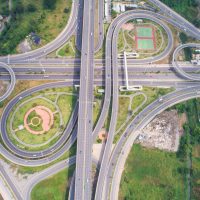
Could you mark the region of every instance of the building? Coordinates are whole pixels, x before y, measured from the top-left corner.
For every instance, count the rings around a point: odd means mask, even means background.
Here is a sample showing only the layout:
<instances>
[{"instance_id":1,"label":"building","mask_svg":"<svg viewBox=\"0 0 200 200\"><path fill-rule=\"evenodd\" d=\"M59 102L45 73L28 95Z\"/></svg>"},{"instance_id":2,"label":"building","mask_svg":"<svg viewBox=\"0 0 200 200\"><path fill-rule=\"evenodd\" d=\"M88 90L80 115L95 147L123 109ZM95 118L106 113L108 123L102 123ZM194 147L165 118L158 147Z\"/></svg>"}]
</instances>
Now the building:
<instances>
[{"instance_id":1,"label":"building","mask_svg":"<svg viewBox=\"0 0 200 200\"><path fill-rule=\"evenodd\" d=\"M191 63L194 65L200 66L200 60L191 60Z\"/></svg>"},{"instance_id":2,"label":"building","mask_svg":"<svg viewBox=\"0 0 200 200\"><path fill-rule=\"evenodd\" d=\"M33 33L30 34L31 39L35 45L39 45L41 41L41 39L37 34Z\"/></svg>"},{"instance_id":3,"label":"building","mask_svg":"<svg viewBox=\"0 0 200 200\"><path fill-rule=\"evenodd\" d=\"M127 10L134 9L138 8L138 5L132 2L113 2L113 8L112 9L118 13L122 13L126 11Z\"/></svg>"}]
</instances>

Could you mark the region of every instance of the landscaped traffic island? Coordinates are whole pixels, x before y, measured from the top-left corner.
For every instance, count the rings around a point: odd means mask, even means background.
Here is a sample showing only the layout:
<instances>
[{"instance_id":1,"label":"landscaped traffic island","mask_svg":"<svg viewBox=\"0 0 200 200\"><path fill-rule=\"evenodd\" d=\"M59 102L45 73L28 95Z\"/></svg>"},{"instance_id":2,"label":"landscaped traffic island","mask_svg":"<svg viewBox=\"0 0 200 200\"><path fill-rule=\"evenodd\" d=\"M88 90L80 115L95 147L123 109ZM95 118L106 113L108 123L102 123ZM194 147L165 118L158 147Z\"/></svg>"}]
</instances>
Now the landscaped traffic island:
<instances>
[{"instance_id":1,"label":"landscaped traffic island","mask_svg":"<svg viewBox=\"0 0 200 200\"><path fill-rule=\"evenodd\" d=\"M42 91L35 94L30 97L25 98L20 100L14 107L13 112L10 113L7 122L7 133L9 137L14 144L20 148L30 150L39 150L47 148L53 144L59 139L63 132L70 118L76 99L76 95L73 93L67 92L64 87L59 89L53 89L46 91Z\"/></svg>"}]
</instances>

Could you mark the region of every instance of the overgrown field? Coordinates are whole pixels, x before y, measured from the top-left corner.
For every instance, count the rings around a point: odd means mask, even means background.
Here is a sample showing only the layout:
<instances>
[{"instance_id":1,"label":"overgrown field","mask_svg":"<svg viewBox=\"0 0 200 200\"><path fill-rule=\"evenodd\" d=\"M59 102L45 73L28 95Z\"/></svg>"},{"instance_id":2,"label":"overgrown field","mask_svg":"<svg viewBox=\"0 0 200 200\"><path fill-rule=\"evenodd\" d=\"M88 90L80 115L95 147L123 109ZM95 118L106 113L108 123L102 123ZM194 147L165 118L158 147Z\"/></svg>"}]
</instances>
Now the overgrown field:
<instances>
[{"instance_id":1,"label":"overgrown field","mask_svg":"<svg viewBox=\"0 0 200 200\"><path fill-rule=\"evenodd\" d=\"M63 29L66 25L70 14L72 4L72 0L33 0L35 1L29 0L12 0L12 15L10 23L7 24L6 27L0 36L0 55L4 55L14 53L16 53L18 44L23 40L32 32L36 33L41 39L41 44L38 46L41 46L53 40ZM34 46L33 49L38 47Z\"/></svg>"}]
</instances>

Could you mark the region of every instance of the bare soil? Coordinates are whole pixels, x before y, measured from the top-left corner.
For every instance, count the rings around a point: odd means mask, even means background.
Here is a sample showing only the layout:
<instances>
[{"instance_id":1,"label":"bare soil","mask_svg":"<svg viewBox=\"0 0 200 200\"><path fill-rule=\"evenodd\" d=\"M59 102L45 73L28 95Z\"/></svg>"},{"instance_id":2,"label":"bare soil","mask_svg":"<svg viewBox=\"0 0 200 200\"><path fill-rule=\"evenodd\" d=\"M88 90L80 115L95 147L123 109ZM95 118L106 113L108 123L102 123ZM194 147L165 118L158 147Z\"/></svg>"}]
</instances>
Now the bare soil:
<instances>
[{"instance_id":1,"label":"bare soil","mask_svg":"<svg viewBox=\"0 0 200 200\"><path fill-rule=\"evenodd\" d=\"M143 146L151 148L158 148L158 149L170 151L175 152L178 150L179 143L181 135L183 135L183 125L187 120L185 113L180 116L178 114L176 110L172 110L170 111L165 111L152 120L141 132L138 138L137 139L137 143L139 143Z\"/></svg>"}]
</instances>

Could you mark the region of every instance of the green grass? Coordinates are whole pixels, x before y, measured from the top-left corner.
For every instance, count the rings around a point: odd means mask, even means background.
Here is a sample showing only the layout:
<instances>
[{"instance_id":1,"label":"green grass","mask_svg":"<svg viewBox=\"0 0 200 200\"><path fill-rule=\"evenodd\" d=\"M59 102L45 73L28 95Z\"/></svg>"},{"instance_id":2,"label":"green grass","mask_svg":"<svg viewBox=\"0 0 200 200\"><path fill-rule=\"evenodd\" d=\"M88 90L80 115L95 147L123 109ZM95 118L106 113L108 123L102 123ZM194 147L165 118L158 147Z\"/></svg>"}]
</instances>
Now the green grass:
<instances>
[{"instance_id":1,"label":"green grass","mask_svg":"<svg viewBox=\"0 0 200 200\"><path fill-rule=\"evenodd\" d=\"M60 157L54 161L49 164L44 165L35 167L31 167L21 166L13 164L11 164L13 168L16 168L18 173L23 174L33 174L41 171L57 163L70 157L75 155L76 153L76 143L74 143L72 147Z\"/></svg>"},{"instance_id":2,"label":"green grass","mask_svg":"<svg viewBox=\"0 0 200 200\"><path fill-rule=\"evenodd\" d=\"M125 169L121 180L120 189L120 195L119 199L144 200L163 200L167 199L174 200L185 199L185 194L184 177L179 173L179 169L185 167L183 163L178 160L175 153L170 153L158 150L146 149L138 145L134 145L130 153L126 162Z\"/></svg>"},{"instance_id":3,"label":"green grass","mask_svg":"<svg viewBox=\"0 0 200 200\"><path fill-rule=\"evenodd\" d=\"M41 131L43 130L42 123L42 118L38 115L37 114L35 111L33 111L28 115L28 119L27 119L29 126L31 129L32 130L37 131Z\"/></svg>"},{"instance_id":4,"label":"green grass","mask_svg":"<svg viewBox=\"0 0 200 200\"><path fill-rule=\"evenodd\" d=\"M60 118L59 113L55 113L54 116L54 124L48 132L44 134L40 135L34 135L28 132L26 129L19 131L16 132L16 136L20 139L26 143L31 144L41 144L45 142L55 135L55 133L61 130L66 126L67 122L68 122L72 112L76 101L76 96L72 95L64 95L60 95L58 99L58 105L60 109L63 116L64 125L62 129L61 129L60 124ZM9 124L14 111L18 105L19 105L32 97L39 96L37 95L42 95L46 97L45 93L56 92L68 92L72 93L74 92L72 88L66 88L57 88L49 89L35 93L32 95L28 97L23 99L14 107L13 112L11 112L8 118L7 124L7 128L9 136L14 144L19 146L20 148L32 151L45 149L46 148L52 145L59 139L60 135L54 138L52 141L45 145L43 145L39 147L27 147L21 144L17 141L15 139L11 134L9 127ZM56 109L54 105L42 99L35 99L27 103L19 109L14 118L13 124L13 128L16 129L21 124L23 125L24 116L27 111L31 108L36 105L43 105L49 108L54 112ZM39 127L32 127L35 131L35 129L39 130ZM54 97L54 101L55 99L54 95L50 97L52 98Z\"/></svg>"},{"instance_id":5,"label":"green grass","mask_svg":"<svg viewBox=\"0 0 200 200\"><path fill-rule=\"evenodd\" d=\"M105 51L106 37L109 26L109 24L104 24L104 39L102 47L96 54L95 52L95 58L105 58Z\"/></svg>"},{"instance_id":6,"label":"green grass","mask_svg":"<svg viewBox=\"0 0 200 200\"><path fill-rule=\"evenodd\" d=\"M93 105L93 126L95 126L101 113L101 101L96 101Z\"/></svg>"},{"instance_id":7,"label":"green grass","mask_svg":"<svg viewBox=\"0 0 200 200\"><path fill-rule=\"evenodd\" d=\"M64 123L67 124L69 120L74 107L76 102L77 97L73 95L69 96L70 95L67 95L63 94L65 95L60 95L58 99L58 102L57 103L59 107L61 110L62 115Z\"/></svg>"},{"instance_id":8,"label":"green grass","mask_svg":"<svg viewBox=\"0 0 200 200\"><path fill-rule=\"evenodd\" d=\"M16 131L15 133L18 138L22 141L28 144L39 144L43 143L53 137L58 130L60 125L59 126L60 120L60 116L57 114L55 114L54 117L54 124L52 128L47 132L45 134L39 135L35 135L30 133L25 129L20 131ZM13 124L13 128L14 130L18 128L19 125L23 125L24 123L24 117L26 113L30 109L36 105L39 105L44 106L50 109L51 109L52 112L56 111L56 109L54 105L42 99L35 99L25 104L19 108L14 117ZM7 123L7 130L9 134L9 135L12 139L11 133L10 135L9 123ZM9 122L11 119L11 114L8 120Z\"/></svg>"},{"instance_id":9,"label":"green grass","mask_svg":"<svg viewBox=\"0 0 200 200\"><path fill-rule=\"evenodd\" d=\"M200 25L200 23L198 15L199 12L198 9L199 6L197 5L198 1L195 2L194 0L180 0L182 1L176 0L160 0L164 3L170 7L185 18L191 22L196 25L198 24L198 28Z\"/></svg>"},{"instance_id":10,"label":"green grass","mask_svg":"<svg viewBox=\"0 0 200 200\"><path fill-rule=\"evenodd\" d=\"M49 94L47 95L44 96L53 102L55 102L57 97L57 94Z\"/></svg>"},{"instance_id":11,"label":"green grass","mask_svg":"<svg viewBox=\"0 0 200 200\"><path fill-rule=\"evenodd\" d=\"M59 49L57 53L58 53L58 56L65 57L80 57L80 52L77 50L75 42L75 36L72 36L68 42L60 49Z\"/></svg>"},{"instance_id":12,"label":"green grass","mask_svg":"<svg viewBox=\"0 0 200 200\"><path fill-rule=\"evenodd\" d=\"M0 15L4 15L7 16L9 15L9 9L8 0L0 0Z\"/></svg>"},{"instance_id":13,"label":"green grass","mask_svg":"<svg viewBox=\"0 0 200 200\"><path fill-rule=\"evenodd\" d=\"M173 91L173 89L171 88L158 88L148 87L144 87L142 91L142 92L146 94L147 98L147 100L145 104L136 112L134 114L127 124L116 134L114 139L114 143L116 143L119 138L127 126L134 117L142 110L148 105L158 98L160 96L164 95ZM124 123L129 113L128 108L128 103L129 99L128 97L124 99L121 99L119 102L118 118L117 124L117 128L116 130ZM143 102L143 98L137 97L139 98L135 97L137 101L136 102L136 106L137 104L139 105ZM119 94L124 95L132 95L136 93L134 92L122 92ZM106 122L106 127L108 127L109 121L108 119ZM133 102L132 104L132 108L134 108ZM134 99L133 100L134 102Z\"/></svg>"},{"instance_id":14,"label":"green grass","mask_svg":"<svg viewBox=\"0 0 200 200\"><path fill-rule=\"evenodd\" d=\"M19 125L24 124L24 117L27 112L32 108L38 106L44 106L48 108L53 112L57 111L56 110L56 107L52 104L43 99L39 98L32 100L24 104L23 106L19 107L19 108L15 115L13 122L13 129L16 129Z\"/></svg>"},{"instance_id":15,"label":"green grass","mask_svg":"<svg viewBox=\"0 0 200 200\"><path fill-rule=\"evenodd\" d=\"M152 39L137 39L137 49L145 50L149 50L154 49L154 43Z\"/></svg>"},{"instance_id":16,"label":"green grass","mask_svg":"<svg viewBox=\"0 0 200 200\"><path fill-rule=\"evenodd\" d=\"M139 106L143 103L141 102L144 102L145 98L144 95L140 95L142 94L138 95L133 98L131 107L133 111Z\"/></svg>"},{"instance_id":17,"label":"green grass","mask_svg":"<svg viewBox=\"0 0 200 200\"><path fill-rule=\"evenodd\" d=\"M152 29L153 28L145 27L138 27L136 28L137 32L137 37L152 37L153 34Z\"/></svg>"},{"instance_id":18,"label":"green grass","mask_svg":"<svg viewBox=\"0 0 200 200\"><path fill-rule=\"evenodd\" d=\"M116 130L118 130L122 124L126 121L128 113L128 109L130 101L131 100L127 97L119 97L119 101L118 116L117 121Z\"/></svg>"},{"instance_id":19,"label":"green grass","mask_svg":"<svg viewBox=\"0 0 200 200\"><path fill-rule=\"evenodd\" d=\"M69 190L69 180L72 176L75 168L75 166L72 166L68 168L63 170L56 174L42 181L36 185L33 189L31 193L31 200L44 200L48 199L57 200L63 200L67 199Z\"/></svg>"},{"instance_id":20,"label":"green grass","mask_svg":"<svg viewBox=\"0 0 200 200\"><path fill-rule=\"evenodd\" d=\"M43 8L43 0L34 0L36 1L28 0L12 0L13 6L13 16L9 25L3 32L0 37L0 55L11 54L17 52L17 47L20 42L25 39L26 36L32 32L34 32L41 37L41 44L37 46L33 46L33 49L37 48L46 44L55 39L57 35L61 32L66 25L69 18L72 4L72 0L56 0L55 9L50 10ZM35 11L28 11L28 5L34 5ZM67 8L67 12L63 12L65 8Z\"/></svg>"},{"instance_id":21,"label":"green grass","mask_svg":"<svg viewBox=\"0 0 200 200\"><path fill-rule=\"evenodd\" d=\"M94 95L95 99L94 97L93 110L93 127L95 126L101 113L102 103L104 96L104 94L100 93L98 93L98 89L105 89L102 87L96 87L94 93Z\"/></svg>"},{"instance_id":22,"label":"green grass","mask_svg":"<svg viewBox=\"0 0 200 200\"><path fill-rule=\"evenodd\" d=\"M131 52L136 51L139 55L138 59L141 59L153 56L155 56L161 53L166 47L168 43L168 40L167 35L165 31L161 26L154 22L149 20L144 20L143 25L142 23L139 27L135 20L131 20L127 23L132 23L135 27L139 28L139 34L143 37L137 38L133 36L137 34L135 30L136 29L129 30L131 31L120 29L118 37L118 44L117 42L118 48L118 52L122 54L122 51ZM152 38L152 29L153 27L155 31L155 47L157 48L154 48L154 42ZM148 27L145 26L151 26L152 28ZM145 39L144 37L145 35L146 37ZM143 26L145 27L140 27Z\"/></svg>"},{"instance_id":23,"label":"green grass","mask_svg":"<svg viewBox=\"0 0 200 200\"><path fill-rule=\"evenodd\" d=\"M192 166L192 193L191 195L193 200L198 200L200 197L200 145L195 145L193 148Z\"/></svg>"}]
</instances>

